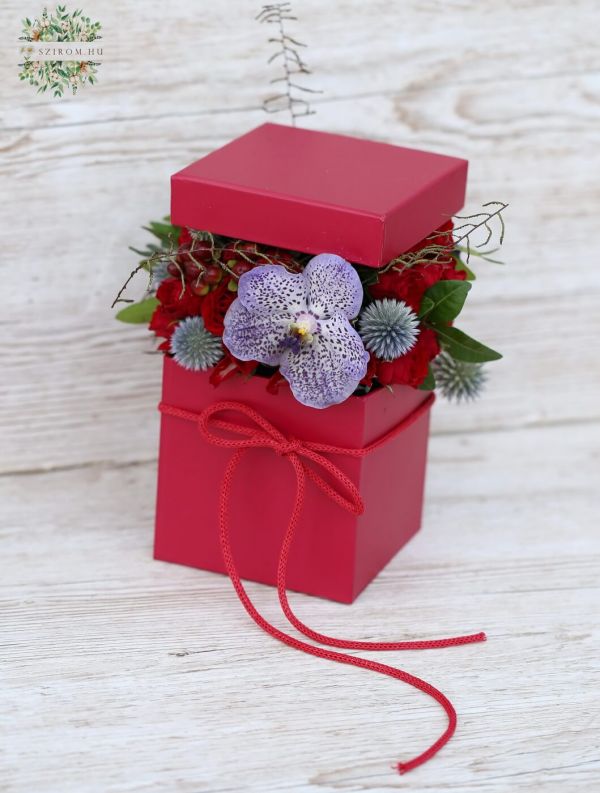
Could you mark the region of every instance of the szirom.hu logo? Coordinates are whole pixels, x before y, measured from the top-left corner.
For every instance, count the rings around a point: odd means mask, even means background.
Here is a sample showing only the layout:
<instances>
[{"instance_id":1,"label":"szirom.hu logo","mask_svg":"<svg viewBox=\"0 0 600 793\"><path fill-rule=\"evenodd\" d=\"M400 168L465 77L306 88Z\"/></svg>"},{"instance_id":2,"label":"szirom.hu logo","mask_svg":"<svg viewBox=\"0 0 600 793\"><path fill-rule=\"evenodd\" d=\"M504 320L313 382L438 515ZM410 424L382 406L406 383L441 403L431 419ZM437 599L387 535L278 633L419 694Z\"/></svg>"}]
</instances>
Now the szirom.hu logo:
<instances>
[{"instance_id":1,"label":"szirom.hu logo","mask_svg":"<svg viewBox=\"0 0 600 793\"><path fill-rule=\"evenodd\" d=\"M22 21L23 29L20 38L20 55L25 58L20 64L19 78L37 88L39 94L50 90L55 97L62 97L66 88L74 94L85 84L94 84L97 80L97 74L103 55L103 48L100 43L101 23L93 21L79 9L71 13L67 11L66 6L57 6L55 13L44 8L40 17L33 20L26 18Z\"/></svg>"}]
</instances>

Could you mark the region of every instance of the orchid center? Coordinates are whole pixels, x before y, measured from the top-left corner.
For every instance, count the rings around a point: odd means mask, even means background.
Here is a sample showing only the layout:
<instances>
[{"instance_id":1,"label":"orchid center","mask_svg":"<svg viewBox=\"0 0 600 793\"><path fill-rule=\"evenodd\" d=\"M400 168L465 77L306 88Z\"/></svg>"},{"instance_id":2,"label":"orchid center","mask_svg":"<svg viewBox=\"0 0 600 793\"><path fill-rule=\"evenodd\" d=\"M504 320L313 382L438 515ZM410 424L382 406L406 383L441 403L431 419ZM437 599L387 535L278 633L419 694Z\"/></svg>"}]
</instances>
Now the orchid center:
<instances>
[{"instance_id":1,"label":"orchid center","mask_svg":"<svg viewBox=\"0 0 600 793\"><path fill-rule=\"evenodd\" d=\"M304 344L308 344L312 342L315 334L318 329L318 323L314 315L307 313L300 313L290 325L289 330L291 336Z\"/></svg>"}]
</instances>

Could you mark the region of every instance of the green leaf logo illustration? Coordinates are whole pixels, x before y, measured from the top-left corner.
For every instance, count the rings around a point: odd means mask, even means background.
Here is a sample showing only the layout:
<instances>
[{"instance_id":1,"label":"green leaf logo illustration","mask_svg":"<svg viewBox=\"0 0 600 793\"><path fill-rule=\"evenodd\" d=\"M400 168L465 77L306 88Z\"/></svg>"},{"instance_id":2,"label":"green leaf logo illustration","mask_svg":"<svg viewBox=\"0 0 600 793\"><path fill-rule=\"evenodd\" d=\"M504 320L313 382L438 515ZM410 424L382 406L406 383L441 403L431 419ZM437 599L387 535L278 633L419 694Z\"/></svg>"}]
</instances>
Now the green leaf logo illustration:
<instances>
[{"instance_id":1,"label":"green leaf logo illustration","mask_svg":"<svg viewBox=\"0 0 600 793\"><path fill-rule=\"evenodd\" d=\"M54 97L61 98L66 90L74 95L86 84L93 85L97 80L98 69L101 64L93 60L93 52L97 45L91 44L102 38L100 34L101 24L92 20L80 9L69 12L65 6L59 5L53 13L44 8L39 18L26 18L22 20L22 33L18 40L27 42L19 48L25 60L19 64L19 79L28 83L37 89L37 93L52 92ZM85 45L75 59L43 60L39 54L45 52L52 54L55 43L77 42Z\"/></svg>"}]
</instances>

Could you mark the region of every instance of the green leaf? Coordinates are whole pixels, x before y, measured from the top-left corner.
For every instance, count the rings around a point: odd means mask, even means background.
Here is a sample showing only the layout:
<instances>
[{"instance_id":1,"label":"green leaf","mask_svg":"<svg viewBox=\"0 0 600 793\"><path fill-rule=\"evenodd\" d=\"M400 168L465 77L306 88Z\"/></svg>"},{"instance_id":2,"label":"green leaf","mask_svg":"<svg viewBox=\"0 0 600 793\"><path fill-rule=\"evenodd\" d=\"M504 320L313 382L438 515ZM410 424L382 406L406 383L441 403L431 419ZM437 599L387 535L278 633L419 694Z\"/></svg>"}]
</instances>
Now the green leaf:
<instances>
[{"instance_id":1,"label":"green leaf","mask_svg":"<svg viewBox=\"0 0 600 793\"><path fill-rule=\"evenodd\" d=\"M494 264L504 265L503 261L491 258L489 254L497 252L501 248L495 248L491 250L482 252L475 249L476 248L458 245L456 248L459 252L467 253L468 256L473 256L484 259L484 260Z\"/></svg>"},{"instance_id":2,"label":"green leaf","mask_svg":"<svg viewBox=\"0 0 600 793\"><path fill-rule=\"evenodd\" d=\"M427 375L425 379L418 387L421 390L425 390L430 391L434 390L436 386L435 377L431 366L429 366Z\"/></svg>"},{"instance_id":3,"label":"green leaf","mask_svg":"<svg viewBox=\"0 0 600 793\"><path fill-rule=\"evenodd\" d=\"M136 303L127 306L119 311L116 315L116 319L127 323L140 324L149 322L156 307L158 306L159 302L155 297L151 297Z\"/></svg>"},{"instance_id":4,"label":"green leaf","mask_svg":"<svg viewBox=\"0 0 600 793\"><path fill-rule=\"evenodd\" d=\"M476 280L476 275L466 264L461 258L460 255L453 254L456 264L455 269L466 273L466 280L471 281Z\"/></svg>"},{"instance_id":5,"label":"green leaf","mask_svg":"<svg viewBox=\"0 0 600 793\"><path fill-rule=\"evenodd\" d=\"M144 226L143 228L149 231L160 240L163 244L176 243L180 232L179 228L174 226L169 223L150 222L149 226Z\"/></svg>"},{"instance_id":6,"label":"green leaf","mask_svg":"<svg viewBox=\"0 0 600 793\"><path fill-rule=\"evenodd\" d=\"M430 297L424 296L421 305L419 312L419 317L425 316L434 307L435 303Z\"/></svg>"},{"instance_id":7,"label":"green leaf","mask_svg":"<svg viewBox=\"0 0 600 793\"><path fill-rule=\"evenodd\" d=\"M436 283L425 292L425 298L433 302L433 306L424 312L421 308L420 317L426 317L428 322L435 324L445 324L455 319L462 309L467 295L472 285L466 281L450 280L444 280Z\"/></svg>"},{"instance_id":8,"label":"green leaf","mask_svg":"<svg viewBox=\"0 0 600 793\"><path fill-rule=\"evenodd\" d=\"M442 345L447 352L454 358L458 360L474 363L478 363L495 360L502 358L501 354L477 341L455 327L447 326L437 327L436 325L435 330Z\"/></svg>"}]
</instances>

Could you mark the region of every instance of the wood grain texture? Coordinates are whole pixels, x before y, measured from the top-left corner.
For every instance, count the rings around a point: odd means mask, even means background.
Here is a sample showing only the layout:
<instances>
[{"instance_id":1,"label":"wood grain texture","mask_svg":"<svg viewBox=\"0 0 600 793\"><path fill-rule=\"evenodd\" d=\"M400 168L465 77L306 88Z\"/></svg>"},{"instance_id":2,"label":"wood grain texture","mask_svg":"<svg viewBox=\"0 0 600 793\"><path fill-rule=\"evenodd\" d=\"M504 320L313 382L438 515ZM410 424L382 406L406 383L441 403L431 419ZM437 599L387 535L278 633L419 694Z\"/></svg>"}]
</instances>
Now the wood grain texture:
<instances>
[{"instance_id":1,"label":"wood grain texture","mask_svg":"<svg viewBox=\"0 0 600 793\"><path fill-rule=\"evenodd\" d=\"M351 608L296 595L293 599L306 622L329 633L367 638L416 638L486 628L490 639L485 645L387 657L442 688L456 703L461 721L456 738L433 763L399 779L389 767L423 748L442 729L443 715L426 697L393 681L303 657L271 641L248 622L224 577L151 561L160 362L148 332L115 324L108 305L136 259L126 246L146 241L140 225L168 211L168 178L172 172L265 119L259 105L268 92L267 29L251 21L257 6L242 0L227 3L89 0L84 11L100 20L115 57L102 66L98 85L62 102L38 96L19 82L6 46L1 67L0 166L1 259L0 432L2 675L0 686L0 791L8 793L224 793L228 791L311 793L394 789L549 793L593 790L600 773L598 538L600 267L600 58L597 43L600 8L595 0L508 1L298 2L298 37L308 42L318 111L305 125L464 156L470 160L469 210L492 198L510 202L504 267L482 264L461 325L506 354L492 369L487 396L467 410L439 402L435 409L424 528ZM2 0L0 24L7 37L19 35L19 19L37 8ZM270 618L279 621L272 590L254 584L250 590ZM174 42L190 47L182 58Z\"/></svg>"}]
</instances>

